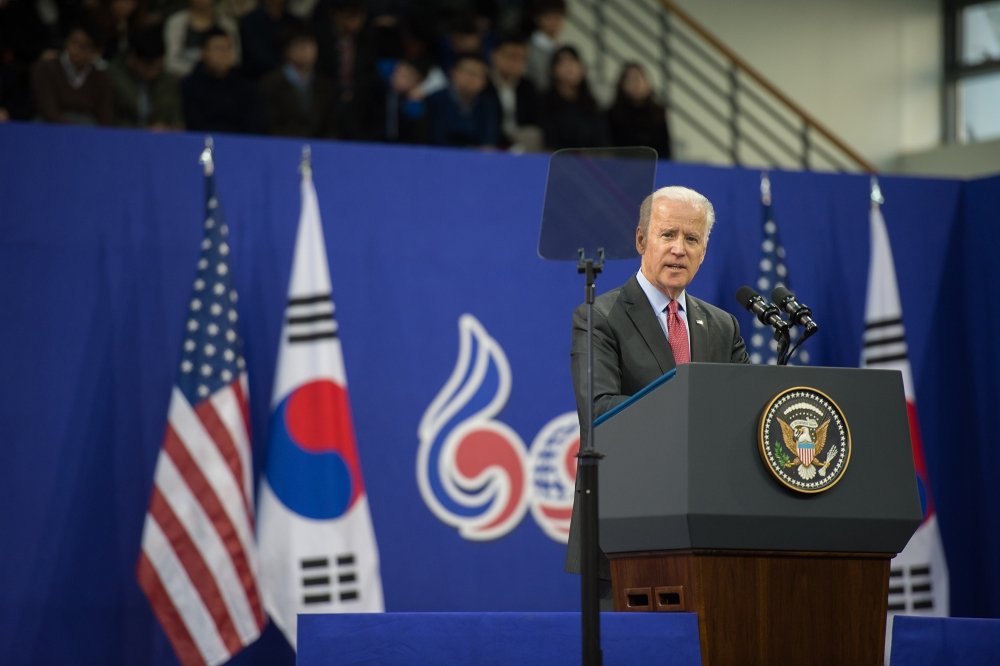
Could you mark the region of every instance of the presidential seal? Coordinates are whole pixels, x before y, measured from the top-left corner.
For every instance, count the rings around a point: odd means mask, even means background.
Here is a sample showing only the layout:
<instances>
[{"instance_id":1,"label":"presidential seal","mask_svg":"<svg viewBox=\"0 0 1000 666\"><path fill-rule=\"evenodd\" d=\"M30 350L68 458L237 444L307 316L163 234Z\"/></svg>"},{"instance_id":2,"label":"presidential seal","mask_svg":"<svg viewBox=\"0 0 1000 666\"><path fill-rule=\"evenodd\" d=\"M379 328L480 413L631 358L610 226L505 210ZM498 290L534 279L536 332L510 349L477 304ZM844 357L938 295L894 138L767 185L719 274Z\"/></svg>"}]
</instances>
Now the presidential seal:
<instances>
[{"instance_id":1,"label":"presidential seal","mask_svg":"<svg viewBox=\"0 0 1000 666\"><path fill-rule=\"evenodd\" d=\"M842 477L851 459L851 445L849 428L841 409L827 396L814 388L796 387L781 392L772 399L761 415L759 430L759 451L764 465L781 484L797 492L816 493L830 490Z\"/></svg>"}]
</instances>

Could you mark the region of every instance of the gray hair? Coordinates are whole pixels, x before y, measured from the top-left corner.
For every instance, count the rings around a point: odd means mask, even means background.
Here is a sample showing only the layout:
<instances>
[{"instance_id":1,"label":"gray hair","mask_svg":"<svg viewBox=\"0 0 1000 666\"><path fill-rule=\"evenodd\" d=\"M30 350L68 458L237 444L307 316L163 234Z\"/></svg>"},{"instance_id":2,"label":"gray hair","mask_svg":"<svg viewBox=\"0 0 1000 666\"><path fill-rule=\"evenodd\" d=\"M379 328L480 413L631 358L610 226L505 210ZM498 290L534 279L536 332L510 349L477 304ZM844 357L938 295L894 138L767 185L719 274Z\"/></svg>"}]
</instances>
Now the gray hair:
<instances>
[{"instance_id":1,"label":"gray hair","mask_svg":"<svg viewBox=\"0 0 1000 666\"><path fill-rule=\"evenodd\" d=\"M691 189L681 186L667 186L657 190L645 198L641 205L638 225L644 236L648 234L648 229L650 220L653 201L661 198L669 201L687 203L701 210L705 220L705 242L707 242L715 221L715 214L713 205L705 196Z\"/></svg>"}]
</instances>

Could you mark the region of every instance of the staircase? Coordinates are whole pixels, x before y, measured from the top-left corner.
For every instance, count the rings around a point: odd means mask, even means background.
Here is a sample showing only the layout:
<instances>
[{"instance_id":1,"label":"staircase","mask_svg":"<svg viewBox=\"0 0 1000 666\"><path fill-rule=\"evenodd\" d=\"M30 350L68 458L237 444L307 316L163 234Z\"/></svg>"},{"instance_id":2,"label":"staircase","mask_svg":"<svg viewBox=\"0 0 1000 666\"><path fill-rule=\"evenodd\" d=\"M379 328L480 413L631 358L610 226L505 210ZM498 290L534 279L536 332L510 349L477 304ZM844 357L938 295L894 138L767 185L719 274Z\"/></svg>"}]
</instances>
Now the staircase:
<instances>
[{"instance_id":1,"label":"staircase","mask_svg":"<svg viewBox=\"0 0 1000 666\"><path fill-rule=\"evenodd\" d=\"M680 161L735 165L757 168L777 168L845 172L876 172L875 167L759 73L671 0L570 0L565 41L577 45L590 66L589 79L600 100L610 103L622 64L631 60L642 63L667 107L675 158Z\"/></svg>"}]
</instances>

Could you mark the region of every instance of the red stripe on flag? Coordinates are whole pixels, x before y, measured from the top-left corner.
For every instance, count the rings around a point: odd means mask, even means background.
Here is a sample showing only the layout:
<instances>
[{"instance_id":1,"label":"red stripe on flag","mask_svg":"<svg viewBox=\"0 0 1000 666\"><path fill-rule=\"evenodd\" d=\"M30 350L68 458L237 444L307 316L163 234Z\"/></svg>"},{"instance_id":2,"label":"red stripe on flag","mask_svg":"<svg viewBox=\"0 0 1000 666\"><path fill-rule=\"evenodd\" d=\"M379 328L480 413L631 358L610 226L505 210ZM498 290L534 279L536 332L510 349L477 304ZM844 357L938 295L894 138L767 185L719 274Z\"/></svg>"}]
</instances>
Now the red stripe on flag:
<instances>
[{"instance_id":1,"label":"red stripe on flag","mask_svg":"<svg viewBox=\"0 0 1000 666\"><path fill-rule=\"evenodd\" d=\"M152 564L144 552L140 552L137 568L137 577L140 587L145 593L150 602L151 607L172 646L179 661L185 666L198 666L206 664L198 648Z\"/></svg>"},{"instance_id":2,"label":"red stripe on flag","mask_svg":"<svg viewBox=\"0 0 1000 666\"><path fill-rule=\"evenodd\" d=\"M171 458L193 494L198 500L218 534L232 561L248 599L258 626L262 627L264 623L264 614L255 579L237 532L215 492L196 463L180 440L172 425L168 423L166 435L164 439L164 450Z\"/></svg>"},{"instance_id":3,"label":"red stripe on flag","mask_svg":"<svg viewBox=\"0 0 1000 666\"><path fill-rule=\"evenodd\" d=\"M240 407L240 412L243 419L244 431L249 434L251 431L249 408L247 396L243 389L242 382L244 378L243 375L231 384L231 388Z\"/></svg>"},{"instance_id":4,"label":"red stripe on flag","mask_svg":"<svg viewBox=\"0 0 1000 666\"><path fill-rule=\"evenodd\" d=\"M196 414L225 461L227 466L232 474L236 486L240 488L245 512L247 516L254 516L244 490L242 462L236 444L232 438L230 433L211 400L204 400L193 409ZM238 382L230 386L235 387ZM252 520L247 522L252 524Z\"/></svg>"},{"instance_id":5,"label":"red stripe on flag","mask_svg":"<svg viewBox=\"0 0 1000 666\"><path fill-rule=\"evenodd\" d=\"M913 400L906 400L907 411L911 442L912 453L916 472L924 484L925 502L926 502L925 519L935 513L935 507L922 446L922 442L915 404Z\"/></svg>"},{"instance_id":6,"label":"red stripe on flag","mask_svg":"<svg viewBox=\"0 0 1000 666\"><path fill-rule=\"evenodd\" d=\"M218 632L230 654L237 652L243 645L223 598L216 578L205 562L195 543L158 488L154 486L149 511L159 525L205 606L214 621Z\"/></svg>"}]
</instances>

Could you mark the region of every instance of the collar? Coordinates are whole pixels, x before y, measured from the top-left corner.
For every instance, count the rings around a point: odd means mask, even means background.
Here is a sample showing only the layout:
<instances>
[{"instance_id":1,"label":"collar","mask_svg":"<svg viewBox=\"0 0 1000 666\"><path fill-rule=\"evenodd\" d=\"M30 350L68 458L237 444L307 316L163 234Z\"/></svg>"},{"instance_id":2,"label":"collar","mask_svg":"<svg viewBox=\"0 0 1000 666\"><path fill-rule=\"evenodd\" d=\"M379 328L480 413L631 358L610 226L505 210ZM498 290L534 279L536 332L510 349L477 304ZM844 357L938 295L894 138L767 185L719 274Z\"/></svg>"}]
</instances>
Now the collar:
<instances>
[{"instance_id":1,"label":"collar","mask_svg":"<svg viewBox=\"0 0 1000 666\"><path fill-rule=\"evenodd\" d=\"M637 272L636 277L639 284L646 296L650 304L658 316L664 313L671 299L651 283L644 275L640 268ZM686 289L677 298L680 311L687 312L686 299Z\"/></svg>"}]
</instances>

